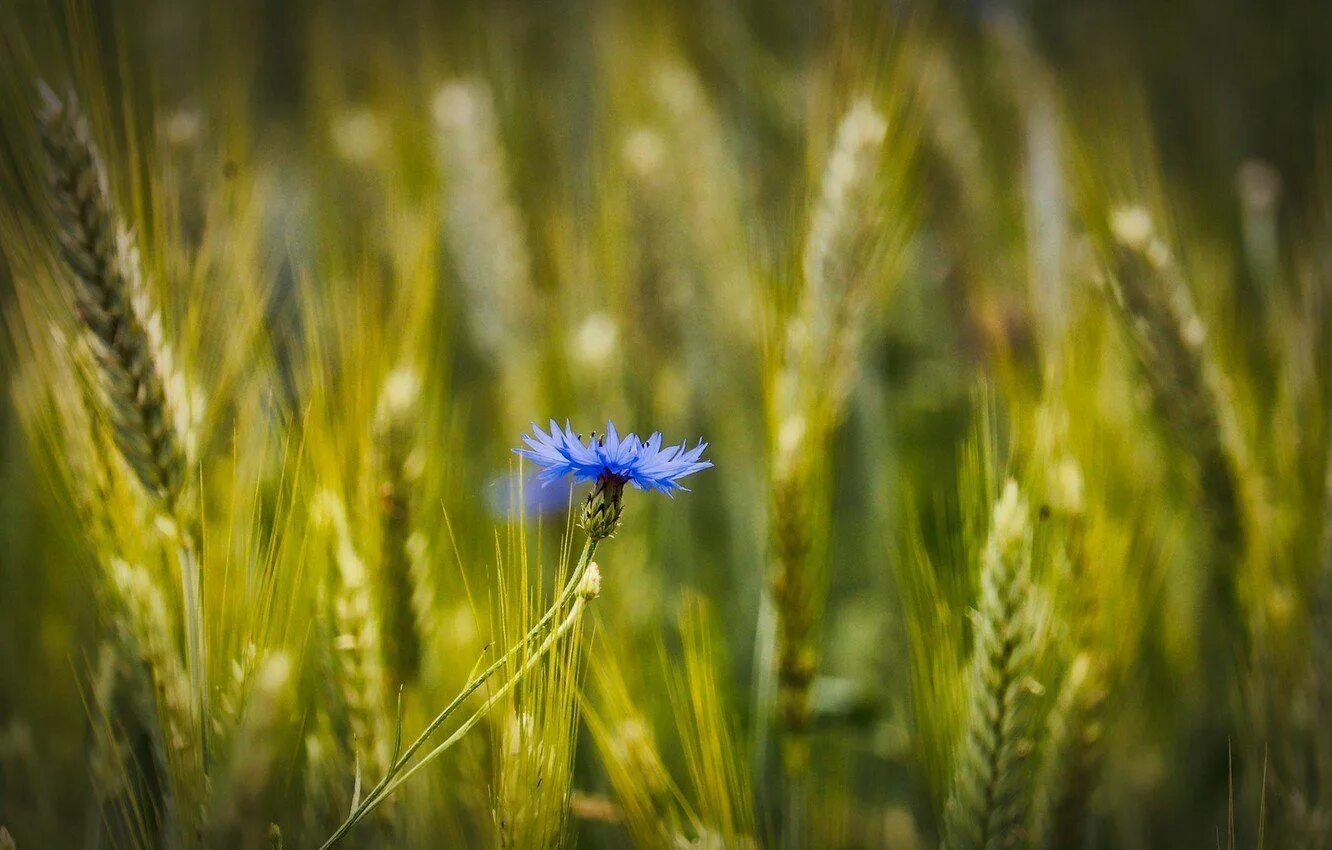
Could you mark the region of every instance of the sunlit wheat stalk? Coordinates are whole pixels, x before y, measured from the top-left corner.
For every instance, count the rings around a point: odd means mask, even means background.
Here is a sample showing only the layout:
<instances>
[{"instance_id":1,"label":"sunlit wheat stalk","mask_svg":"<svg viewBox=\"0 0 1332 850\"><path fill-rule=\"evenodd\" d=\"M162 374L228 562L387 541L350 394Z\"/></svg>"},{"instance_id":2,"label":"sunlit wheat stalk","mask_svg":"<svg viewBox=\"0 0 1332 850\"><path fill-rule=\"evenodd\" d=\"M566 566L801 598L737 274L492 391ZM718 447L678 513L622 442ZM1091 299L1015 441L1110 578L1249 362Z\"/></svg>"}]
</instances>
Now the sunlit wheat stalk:
<instances>
[{"instance_id":1,"label":"sunlit wheat stalk","mask_svg":"<svg viewBox=\"0 0 1332 850\"><path fill-rule=\"evenodd\" d=\"M975 618L974 649L967 681L968 701L965 729L956 759L952 789L944 814L944 847L949 850L1009 848L1027 843L1033 792L1030 762L1036 736L1034 700L1041 688L1034 678L1040 632L1031 573L1032 528L1028 507L1015 482L1010 480L994 510L993 521L981 563L981 593Z\"/></svg>"},{"instance_id":2,"label":"sunlit wheat stalk","mask_svg":"<svg viewBox=\"0 0 1332 850\"><path fill-rule=\"evenodd\" d=\"M576 623L564 641L553 647L543 668L525 677L522 687L515 687L496 717L494 761L495 780L489 803L500 846L508 848L557 846L565 834L572 777L572 760L578 741L577 693L581 680L582 626ZM526 589L530 577L522 554L512 558L520 564L515 578L506 570L501 582L519 585L510 593L518 600L516 605L501 604L501 635L506 645L521 635L540 612ZM528 665L529 657L520 653L507 673L510 677Z\"/></svg>"},{"instance_id":3,"label":"sunlit wheat stalk","mask_svg":"<svg viewBox=\"0 0 1332 850\"><path fill-rule=\"evenodd\" d=\"M378 777L388 768L389 748L385 719L389 714L385 700L388 691L382 662L381 629L367 569L353 542L344 503L331 491L323 491L317 498L317 512L331 557L333 591L331 597L335 630L334 647L336 679L347 718L352 750L359 772Z\"/></svg>"},{"instance_id":4,"label":"sunlit wheat stalk","mask_svg":"<svg viewBox=\"0 0 1332 850\"><path fill-rule=\"evenodd\" d=\"M815 527L822 509L815 501L816 481L829 430L839 418L857 369L857 349L862 332L876 244L875 180L887 130L886 121L866 99L855 102L841 122L826 168L804 250L804 288L799 310L791 322L772 404L771 491L772 588L777 617L778 714L784 729L798 734L807 726L809 689L817 666L816 632L826 591L826 574L813 556ZM805 755L789 738L787 758L789 768L799 773Z\"/></svg>"},{"instance_id":5,"label":"sunlit wheat stalk","mask_svg":"<svg viewBox=\"0 0 1332 850\"><path fill-rule=\"evenodd\" d=\"M390 375L381 396L375 420L375 445L378 464L382 530L380 571L382 584L381 615L384 656L390 684L395 686L414 682L419 674L423 626L418 617L429 609L418 586L419 570L414 569L413 538L413 492L420 474L422 460L415 433L420 387L415 373L401 368Z\"/></svg>"},{"instance_id":6,"label":"sunlit wheat stalk","mask_svg":"<svg viewBox=\"0 0 1332 850\"><path fill-rule=\"evenodd\" d=\"M1202 491L1217 550L1209 578L1210 596L1219 613L1208 617L1206 635L1211 651L1224 652L1232 662L1243 657L1247 646L1247 624L1238 595L1237 575L1244 544L1244 465L1240 439L1226 398L1222 377L1204 351L1205 329L1193 306L1180 272L1145 209L1134 207L1115 210L1110 221L1114 244L1109 288L1152 392L1155 406L1179 437L1179 444L1192 455L1200 474Z\"/></svg>"},{"instance_id":7,"label":"sunlit wheat stalk","mask_svg":"<svg viewBox=\"0 0 1332 850\"><path fill-rule=\"evenodd\" d=\"M607 664L605 656L611 651L603 648L594 671L600 702L607 705L604 717L600 711L584 709L583 716L602 756L610 782L635 846L663 850L672 846L672 837L679 819L675 799L679 795L660 755L650 726L633 704L616 663Z\"/></svg>"},{"instance_id":8,"label":"sunlit wheat stalk","mask_svg":"<svg viewBox=\"0 0 1332 850\"><path fill-rule=\"evenodd\" d=\"M175 649L175 638L168 606L157 584L145 569L115 558L107 565L125 620L119 627L127 657L142 659L155 697L157 722L164 749L165 765L174 780L167 815L178 820L178 831L189 843L197 840L205 792L204 778L198 771L200 759L190 683Z\"/></svg>"},{"instance_id":9,"label":"sunlit wheat stalk","mask_svg":"<svg viewBox=\"0 0 1332 850\"><path fill-rule=\"evenodd\" d=\"M117 447L125 462L167 518L180 561L190 678L196 703L200 766L207 769L207 704L202 591L197 553L183 513L182 492L186 478L187 415L183 406L173 403L168 390L177 379L168 350L162 342L160 318L149 302L132 236L115 215L104 166L72 94L63 101L43 85L39 120L50 180L50 193L61 256L73 279L72 296L98 367L99 384Z\"/></svg>"},{"instance_id":10,"label":"sunlit wheat stalk","mask_svg":"<svg viewBox=\"0 0 1332 850\"><path fill-rule=\"evenodd\" d=\"M681 661L667 682L689 779L698 800L697 845L749 848L755 847L754 803L747 772L735 746L734 725L724 700L716 648L717 632L705 602L698 596L690 595L683 601L679 617ZM797 844L802 836L789 836Z\"/></svg>"}]
</instances>

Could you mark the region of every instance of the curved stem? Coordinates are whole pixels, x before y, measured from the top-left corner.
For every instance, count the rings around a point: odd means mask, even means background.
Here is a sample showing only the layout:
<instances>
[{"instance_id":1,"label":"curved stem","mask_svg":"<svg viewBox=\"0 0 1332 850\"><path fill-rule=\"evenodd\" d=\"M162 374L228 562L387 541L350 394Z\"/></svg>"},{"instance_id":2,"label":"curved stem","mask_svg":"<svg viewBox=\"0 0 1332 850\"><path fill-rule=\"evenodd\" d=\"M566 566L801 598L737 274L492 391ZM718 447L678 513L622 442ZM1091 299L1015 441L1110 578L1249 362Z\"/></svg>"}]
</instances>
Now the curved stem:
<instances>
[{"instance_id":1,"label":"curved stem","mask_svg":"<svg viewBox=\"0 0 1332 850\"><path fill-rule=\"evenodd\" d=\"M576 592L599 543L597 539L589 537L565 585L549 609L528 633L468 684L427 726L407 748L395 759L383 777L319 849L326 850L334 846L376 805L399 784L395 779L407 766L414 755L451 715L478 689L519 651L539 636ZM541 653L552 644L553 633L542 645ZM575 599L575 610L580 610L582 599ZM434 757L433 751L423 762ZM559 629L566 629L565 623ZM540 651L534 658L540 657Z\"/></svg>"},{"instance_id":2,"label":"curved stem","mask_svg":"<svg viewBox=\"0 0 1332 850\"><path fill-rule=\"evenodd\" d=\"M456 743L478 722L487 715L497 702L513 689L522 677L527 674L578 621L588 601L582 596L576 598L567 617L541 644L518 672L507 681L451 735L409 768L391 781L379 794L378 800L385 798L418 770L439 756Z\"/></svg>"}]
</instances>

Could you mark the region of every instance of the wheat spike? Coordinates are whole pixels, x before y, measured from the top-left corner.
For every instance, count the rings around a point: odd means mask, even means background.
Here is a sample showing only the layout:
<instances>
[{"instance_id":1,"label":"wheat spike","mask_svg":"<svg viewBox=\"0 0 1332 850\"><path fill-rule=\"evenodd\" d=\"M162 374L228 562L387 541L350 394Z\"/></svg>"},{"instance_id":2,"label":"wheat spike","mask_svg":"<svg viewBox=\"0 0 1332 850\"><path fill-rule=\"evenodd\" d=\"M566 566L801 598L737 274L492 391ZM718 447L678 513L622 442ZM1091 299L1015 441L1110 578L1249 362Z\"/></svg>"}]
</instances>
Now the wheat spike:
<instances>
[{"instance_id":1,"label":"wheat spike","mask_svg":"<svg viewBox=\"0 0 1332 850\"><path fill-rule=\"evenodd\" d=\"M1179 437L1178 443L1191 455L1199 471L1201 491L1216 548L1207 580L1209 600L1218 613L1205 619L1203 634L1206 652L1222 659L1223 664L1210 666L1219 676L1246 656L1249 644L1248 622L1239 597L1237 574L1245 544L1245 460L1237 425L1227 399L1224 379L1204 351L1205 327L1195 311L1180 272L1145 209L1134 207L1115 210L1110 223L1114 239L1113 268L1107 283L1153 395L1155 407ZM1211 684L1213 694L1220 694L1229 686L1222 680Z\"/></svg>"},{"instance_id":2,"label":"wheat spike","mask_svg":"<svg viewBox=\"0 0 1332 850\"><path fill-rule=\"evenodd\" d=\"M120 630L130 649L145 665L155 697L165 761L173 781L172 813L179 821L178 828L182 836L192 839L199 829L205 790L199 767L202 762L190 681L176 649L175 637L168 605L159 587L145 568L113 558L108 566L124 619Z\"/></svg>"},{"instance_id":3,"label":"wheat spike","mask_svg":"<svg viewBox=\"0 0 1332 850\"><path fill-rule=\"evenodd\" d=\"M804 294L800 309L790 326L784 360L775 391L775 422L772 450L771 518L773 559L772 591L777 613L778 714L785 730L800 731L807 725L809 689L816 669L817 655L814 643L826 590L824 572L813 556L815 530L819 517L815 480L829 431L839 417L855 373L855 353L861 333L877 237L872 224L878 211L873 206L877 170L887 131L886 120L864 99L856 101L842 120L823 177L820 196L814 211L804 252ZM788 768L799 773L805 758L802 745L787 747Z\"/></svg>"},{"instance_id":4,"label":"wheat spike","mask_svg":"<svg viewBox=\"0 0 1332 850\"><path fill-rule=\"evenodd\" d=\"M820 390L835 409L842 404L855 376L854 354L863 330L866 299L873 281L874 261L883 235L876 226L882 214L876 203L876 176L888 129L886 120L865 98L854 102L840 123L836 140L823 174L820 196L809 228L803 258L804 290L801 314L807 350L827 372L820 374Z\"/></svg>"},{"instance_id":5,"label":"wheat spike","mask_svg":"<svg viewBox=\"0 0 1332 850\"><path fill-rule=\"evenodd\" d=\"M148 302L132 237L115 216L106 171L72 94L64 102L43 86L40 126L49 171L52 207L55 216L61 257L75 282L73 297L96 358L117 447L140 482L169 514L174 514L185 479L186 461L178 409L168 397L169 358L161 340L160 318Z\"/></svg>"},{"instance_id":6,"label":"wheat spike","mask_svg":"<svg viewBox=\"0 0 1332 850\"><path fill-rule=\"evenodd\" d=\"M439 147L446 185L444 202L445 234L467 294L468 320L477 345L488 355L502 355L515 334L524 330L531 314L530 258L520 214L511 201L508 171L504 161L493 97L487 85L473 81L457 81L444 85L435 95L432 111L439 130Z\"/></svg>"},{"instance_id":7,"label":"wheat spike","mask_svg":"<svg viewBox=\"0 0 1332 850\"><path fill-rule=\"evenodd\" d=\"M183 399L183 381L172 367L169 350L162 342L160 317L147 298L133 237L116 217L104 166L72 94L62 101L43 85L39 124L49 172L52 210L56 221L60 254L75 283L72 296L98 369L99 383L117 449L142 486L172 523L182 577L190 678L197 707L201 768L207 771L207 705L202 590L199 561L182 513L181 495L186 480L189 413L183 404L172 403L173 397Z\"/></svg>"},{"instance_id":8,"label":"wheat spike","mask_svg":"<svg viewBox=\"0 0 1332 850\"><path fill-rule=\"evenodd\" d=\"M344 505L336 495L324 490L317 498L317 516L322 523L333 564L332 613L336 631L334 641L337 681L346 714L354 757L364 776L378 779L387 768L390 752L381 721L386 717L385 702L386 685L382 663L381 634L367 569L352 540Z\"/></svg>"},{"instance_id":9,"label":"wheat spike","mask_svg":"<svg viewBox=\"0 0 1332 850\"><path fill-rule=\"evenodd\" d=\"M421 471L421 455L416 446L415 422L420 392L419 381L414 372L402 368L389 376L380 400L375 421L375 446L379 470L382 530L380 567L382 587L381 614L384 660L390 683L395 685L414 682L419 674L422 638L417 615L419 597L413 552L413 492Z\"/></svg>"},{"instance_id":10,"label":"wheat spike","mask_svg":"<svg viewBox=\"0 0 1332 850\"><path fill-rule=\"evenodd\" d=\"M1040 687L1032 675L1038 655L1039 630L1030 571L1032 530L1026 502L1014 481L1009 481L995 509L981 568L981 594L975 620L974 648L968 680L968 708L966 724L954 771L953 787L945 811L944 847L953 850L968 848L995 850L1027 845L1029 838L1028 818L1033 794L1030 758L1034 745L1034 698Z\"/></svg>"}]
</instances>

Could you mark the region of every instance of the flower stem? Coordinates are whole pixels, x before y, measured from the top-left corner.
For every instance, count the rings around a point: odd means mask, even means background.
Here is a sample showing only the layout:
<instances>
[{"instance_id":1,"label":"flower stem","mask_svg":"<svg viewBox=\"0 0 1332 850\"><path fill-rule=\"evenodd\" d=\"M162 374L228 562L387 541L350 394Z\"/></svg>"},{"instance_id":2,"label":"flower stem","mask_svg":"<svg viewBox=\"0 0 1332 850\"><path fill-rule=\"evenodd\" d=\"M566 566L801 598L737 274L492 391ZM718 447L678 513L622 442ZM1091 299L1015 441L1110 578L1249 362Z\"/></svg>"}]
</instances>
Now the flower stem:
<instances>
[{"instance_id":1,"label":"flower stem","mask_svg":"<svg viewBox=\"0 0 1332 850\"><path fill-rule=\"evenodd\" d=\"M548 636L522 670L506 683L495 696L505 694L536 660L546 653L558 638L571 627L585 603L584 599L575 595L593 557L599 541L589 536L567 582L549 609L527 634L468 684L430 723L401 754L396 756L383 777L319 849L326 850L334 846L361 820L421 765L435 757L469 729L493 704L494 696L452 736L418 763L408 769L412 758L428 740L465 701L518 652L538 637L570 599L574 597L574 606L567 618Z\"/></svg>"},{"instance_id":2,"label":"flower stem","mask_svg":"<svg viewBox=\"0 0 1332 850\"><path fill-rule=\"evenodd\" d=\"M582 614L587 602L586 598L579 596L574 601L569 613L556 629L552 631L516 674L509 679L451 735L409 768L395 778L373 799L366 801L372 805L385 798L418 770L439 756L456 743L478 722L487 715L497 702L505 696L577 622Z\"/></svg>"}]
</instances>

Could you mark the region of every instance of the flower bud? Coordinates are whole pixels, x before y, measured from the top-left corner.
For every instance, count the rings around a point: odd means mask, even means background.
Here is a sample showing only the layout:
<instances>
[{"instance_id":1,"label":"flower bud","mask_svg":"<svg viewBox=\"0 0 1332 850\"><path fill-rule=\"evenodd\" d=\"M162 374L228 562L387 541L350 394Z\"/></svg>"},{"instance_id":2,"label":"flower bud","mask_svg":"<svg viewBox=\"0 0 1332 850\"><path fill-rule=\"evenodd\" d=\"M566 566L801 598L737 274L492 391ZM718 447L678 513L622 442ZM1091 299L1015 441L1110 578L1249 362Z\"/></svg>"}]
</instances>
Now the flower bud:
<instances>
[{"instance_id":1,"label":"flower bud","mask_svg":"<svg viewBox=\"0 0 1332 850\"><path fill-rule=\"evenodd\" d=\"M588 566L579 584L577 592L580 597L586 600L591 600L596 598L600 595L602 582L599 566L593 561Z\"/></svg>"},{"instance_id":2,"label":"flower bud","mask_svg":"<svg viewBox=\"0 0 1332 850\"><path fill-rule=\"evenodd\" d=\"M627 478L607 472L601 475L585 501L580 525L594 541L604 539L614 533L621 517L623 508L622 503L623 491Z\"/></svg>"}]
</instances>

